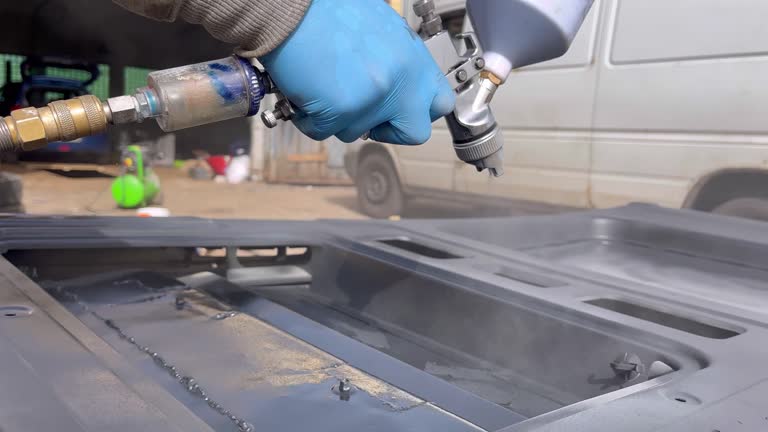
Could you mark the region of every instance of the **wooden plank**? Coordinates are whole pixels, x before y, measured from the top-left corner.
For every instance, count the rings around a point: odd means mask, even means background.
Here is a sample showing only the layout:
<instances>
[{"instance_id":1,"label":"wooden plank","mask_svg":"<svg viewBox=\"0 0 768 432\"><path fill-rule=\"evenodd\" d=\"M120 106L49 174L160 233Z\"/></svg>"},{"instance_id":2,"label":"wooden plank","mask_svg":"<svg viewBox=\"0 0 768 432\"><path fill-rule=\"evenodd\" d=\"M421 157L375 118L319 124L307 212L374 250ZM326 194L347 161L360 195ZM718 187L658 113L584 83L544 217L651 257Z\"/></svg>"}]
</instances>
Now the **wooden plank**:
<instances>
[{"instance_id":1,"label":"wooden plank","mask_svg":"<svg viewBox=\"0 0 768 432\"><path fill-rule=\"evenodd\" d=\"M268 183L273 184L301 185L310 186L352 186L354 183L348 178L330 178L316 177L314 178L308 177L306 178L283 178L265 181Z\"/></svg>"},{"instance_id":2,"label":"wooden plank","mask_svg":"<svg viewBox=\"0 0 768 432\"><path fill-rule=\"evenodd\" d=\"M286 157L286 161L294 163L314 163L327 162L328 158L328 154L324 152L322 153L294 154L288 154Z\"/></svg>"},{"instance_id":3,"label":"wooden plank","mask_svg":"<svg viewBox=\"0 0 768 432\"><path fill-rule=\"evenodd\" d=\"M53 170L69 172L70 171L93 171L110 175L119 175L121 172L121 167L117 165L80 164L33 162L22 162L19 165L28 170Z\"/></svg>"}]
</instances>

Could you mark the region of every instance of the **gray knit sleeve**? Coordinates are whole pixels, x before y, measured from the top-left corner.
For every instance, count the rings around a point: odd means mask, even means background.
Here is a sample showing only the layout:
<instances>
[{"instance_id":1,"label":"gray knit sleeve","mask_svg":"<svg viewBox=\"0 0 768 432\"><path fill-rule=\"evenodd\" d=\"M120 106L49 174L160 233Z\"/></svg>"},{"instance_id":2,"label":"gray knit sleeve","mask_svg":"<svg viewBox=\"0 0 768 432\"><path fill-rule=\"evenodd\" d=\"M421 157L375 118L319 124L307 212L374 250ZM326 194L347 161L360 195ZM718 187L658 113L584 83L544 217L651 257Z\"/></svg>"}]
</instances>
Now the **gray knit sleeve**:
<instances>
[{"instance_id":1,"label":"gray knit sleeve","mask_svg":"<svg viewBox=\"0 0 768 432\"><path fill-rule=\"evenodd\" d=\"M133 12L161 21L173 21L180 19L195 24L203 25L211 35L222 41L239 45L239 54L250 57L262 56L275 48L292 33L303 17L312 0L112 0L116 3Z\"/></svg>"}]
</instances>

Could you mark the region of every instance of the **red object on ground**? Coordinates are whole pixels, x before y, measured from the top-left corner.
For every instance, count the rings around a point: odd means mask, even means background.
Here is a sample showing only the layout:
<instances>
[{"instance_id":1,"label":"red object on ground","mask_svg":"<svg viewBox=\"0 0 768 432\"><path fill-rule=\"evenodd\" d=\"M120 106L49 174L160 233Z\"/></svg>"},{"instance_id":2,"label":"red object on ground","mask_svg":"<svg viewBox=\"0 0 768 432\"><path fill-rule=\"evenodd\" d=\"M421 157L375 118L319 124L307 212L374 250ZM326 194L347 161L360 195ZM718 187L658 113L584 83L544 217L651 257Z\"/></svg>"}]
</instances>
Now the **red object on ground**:
<instances>
[{"instance_id":1,"label":"red object on ground","mask_svg":"<svg viewBox=\"0 0 768 432\"><path fill-rule=\"evenodd\" d=\"M209 156L206 160L209 165L213 171L215 175L222 175L222 176L226 174L226 169L228 165L228 160L227 156L217 155L215 156Z\"/></svg>"}]
</instances>

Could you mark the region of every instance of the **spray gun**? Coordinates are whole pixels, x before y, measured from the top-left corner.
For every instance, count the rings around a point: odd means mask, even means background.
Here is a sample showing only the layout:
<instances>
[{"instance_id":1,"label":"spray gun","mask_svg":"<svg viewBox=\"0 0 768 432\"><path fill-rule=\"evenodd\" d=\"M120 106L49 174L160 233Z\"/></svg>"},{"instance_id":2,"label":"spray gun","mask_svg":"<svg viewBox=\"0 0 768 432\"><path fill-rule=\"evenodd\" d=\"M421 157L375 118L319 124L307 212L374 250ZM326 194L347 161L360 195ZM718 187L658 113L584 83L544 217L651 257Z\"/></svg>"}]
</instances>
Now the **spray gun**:
<instances>
[{"instance_id":1,"label":"spray gun","mask_svg":"<svg viewBox=\"0 0 768 432\"><path fill-rule=\"evenodd\" d=\"M421 33L426 45L440 68L445 74L456 95L456 104L454 112L445 117L453 140L454 149L459 159L476 167L478 171L488 170L495 177L503 175L503 138L490 106L491 100L502 81L492 73L484 70L486 64L480 43L474 33L470 32L458 35L458 47L453 41L449 33L444 30L440 16L436 14L434 0L417 0L413 5L415 14L422 20Z\"/></svg>"},{"instance_id":2,"label":"spray gun","mask_svg":"<svg viewBox=\"0 0 768 432\"><path fill-rule=\"evenodd\" d=\"M493 176L503 175L503 145L501 130L489 106L496 91L513 69L558 57L566 52L594 0L468 0L468 10L477 33L460 34L456 45L436 14L434 0L416 0L412 7L422 21L421 33L426 45L456 93L456 110L446 117L457 157L481 171L488 169ZM275 109L262 113L262 121L270 128L293 118L295 109L273 84L267 75L245 59L234 56L224 59L150 73L147 87L137 89L135 94L111 98L104 102L93 96L53 102L46 107L19 109L0 121L0 151L33 150L56 141L68 141L105 132L109 126L129 124L155 119L164 131L169 132L239 117L252 116L259 112L261 102L268 92L277 95Z\"/></svg>"}]
</instances>

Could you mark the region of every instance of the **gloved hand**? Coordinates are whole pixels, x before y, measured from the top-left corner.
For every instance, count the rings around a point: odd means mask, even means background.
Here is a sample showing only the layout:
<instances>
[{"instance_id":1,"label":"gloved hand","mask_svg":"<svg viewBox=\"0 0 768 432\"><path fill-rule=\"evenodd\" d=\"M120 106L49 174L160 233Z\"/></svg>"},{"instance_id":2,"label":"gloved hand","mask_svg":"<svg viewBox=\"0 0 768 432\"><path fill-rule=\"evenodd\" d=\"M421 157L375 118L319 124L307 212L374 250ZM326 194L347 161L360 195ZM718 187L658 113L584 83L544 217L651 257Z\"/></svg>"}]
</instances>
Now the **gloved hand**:
<instances>
[{"instance_id":1,"label":"gloved hand","mask_svg":"<svg viewBox=\"0 0 768 432\"><path fill-rule=\"evenodd\" d=\"M432 122L450 113L454 108L455 95L419 36L412 31L404 20L382 0L314 0L295 32L276 49L260 59L279 89L300 110L293 122L303 133L316 140L322 140L334 135L344 142L353 142L370 130L372 140L397 144L422 144L430 138Z\"/></svg>"}]
</instances>

